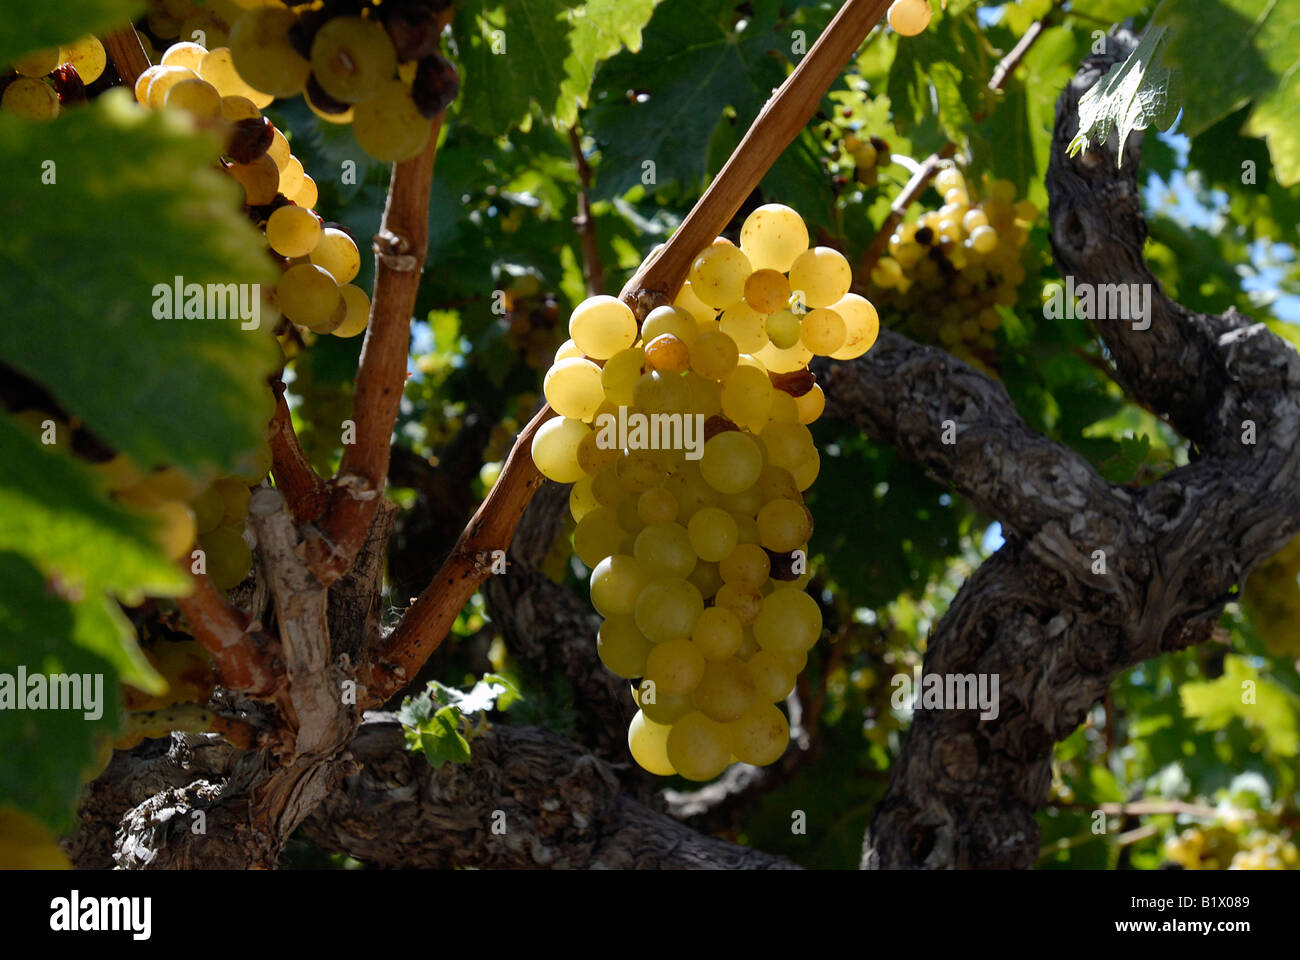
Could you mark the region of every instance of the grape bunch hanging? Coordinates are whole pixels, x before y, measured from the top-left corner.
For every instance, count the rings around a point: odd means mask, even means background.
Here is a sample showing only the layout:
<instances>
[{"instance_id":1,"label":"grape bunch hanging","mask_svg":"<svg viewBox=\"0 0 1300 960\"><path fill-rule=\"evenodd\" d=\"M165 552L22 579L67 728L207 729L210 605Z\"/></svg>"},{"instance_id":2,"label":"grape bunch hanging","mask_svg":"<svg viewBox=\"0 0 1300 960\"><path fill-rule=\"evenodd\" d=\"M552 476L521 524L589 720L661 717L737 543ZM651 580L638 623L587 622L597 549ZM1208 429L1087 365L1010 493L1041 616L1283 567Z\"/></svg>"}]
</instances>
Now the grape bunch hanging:
<instances>
[{"instance_id":1,"label":"grape bunch hanging","mask_svg":"<svg viewBox=\"0 0 1300 960\"><path fill-rule=\"evenodd\" d=\"M780 757L789 741L788 722L776 704L788 697L823 627L820 607L808 593L807 543L814 524L802 496L819 471L819 456L807 425L820 416L825 400L806 364L817 354L850 360L871 348L879 324L872 303L850 292L851 266L837 250L809 246L807 227L790 207L772 204L757 208L742 224L739 247L722 237L698 254L674 304L653 309L639 326L631 308L612 296L594 296L576 307L569 320L570 340L561 346L543 384L547 400L560 416L544 423L533 438L532 458L545 477L572 485L573 549L589 570L591 602L604 619L595 644L603 664L619 677L641 680L631 692L639 708L628 731L630 753L647 772L708 781L736 761L766 766ZM611 432L616 419L678 414L704 426L697 459L676 446L655 450Z\"/></svg>"},{"instance_id":2,"label":"grape bunch hanging","mask_svg":"<svg viewBox=\"0 0 1300 960\"><path fill-rule=\"evenodd\" d=\"M1014 186L1007 180L993 181L982 201L973 199L963 174L953 166L937 173L934 183L945 204L899 226L888 239L888 254L879 260L870 273L870 295L882 310L898 317L909 335L946 346L954 355L989 373L996 365L994 333L1003 323L998 308L1015 306L1026 272L1021 260L1030 225L1039 217L1037 207L1027 199L1016 203Z\"/></svg>"}]
</instances>

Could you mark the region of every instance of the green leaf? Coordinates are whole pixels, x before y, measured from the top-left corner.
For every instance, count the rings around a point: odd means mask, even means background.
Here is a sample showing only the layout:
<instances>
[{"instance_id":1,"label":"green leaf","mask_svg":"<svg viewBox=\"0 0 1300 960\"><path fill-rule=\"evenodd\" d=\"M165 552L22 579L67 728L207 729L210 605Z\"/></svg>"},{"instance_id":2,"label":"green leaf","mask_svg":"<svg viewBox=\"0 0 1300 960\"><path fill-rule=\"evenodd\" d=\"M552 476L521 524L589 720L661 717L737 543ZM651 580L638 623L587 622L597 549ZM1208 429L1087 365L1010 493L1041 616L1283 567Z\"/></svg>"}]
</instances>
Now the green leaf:
<instances>
[{"instance_id":1,"label":"green leaf","mask_svg":"<svg viewBox=\"0 0 1300 960\"><path fill-rule=\"evenodd\" d=\"M640 53L624 52L604 63L597 78L598 98L589 113L588 130L602 145L595 192L604 199L622 195L653 172L652 190L674 183L694 188L706 177L709 144L726 108L735 108L735 126L743 130L787 74L783 64L790 51L790 36L774 31L779 10L773 3L757 3L752 18L737 20L733 0L664 0L655 11Z\"/></svg>"},{"instance_id":2,"label":"green leaf","mask_svg":"<svg viewBox=\"0 0 1300 960\"><path fill-rule=\"evenodd\" d=\"M1167 36L1165 28L1153 26L1147 30L1137 48L1127 59L1114 65L1080 98L1078 108L1079 130L1069 146L1070 156L1089 148L1093 143L1104 144L1114 130L1118 132L1117 162L1122 168L1123 148L1130 132L1144 130L1153 125L1167 127L1176 115L1169 98L1170 71L1156 63L1157 53Z\"/></svg>"},{"instance_id":3,"label":"green leaf","mask_svg":"<svg viewBox=\"0 0 1300 960\"><path fill-rule=\"evenodd\" d=\"M455 706L447 706L440 709L418 728L412 748L418 747L432 767L437 769L449 761L461 763L468 762L471 757L470 745L460 732L460 713ZM408 744L412 740L408 734Z\"/></svg>"},{"instance_id":4,"label":"green leaf","mask_svg":"<svg viewBox=\"0 0 1300 960\"><path fill-rule=\"evenodd\" d=\"M7 4L4 13L4 30L0 34L0 64L6 64L21 55L43 47L51 47L70 42L88 33L98 34L108 29L123 26L143 13L145 5L141 0L61 0L56 3L28 2Z\"/></svg>"},{"instance_id":5,"label":"green leaf","mask_svg":"<svg viewBox=\"0 0 1300 960\"><path fill-rule=\"evenodd\" d=\"M587 105L593 77L600 62L625 48L634 52L640 48L642 28L649 19L658 0L524 0L475 0L458 5L454 31L465 73L460 111L473 125L486 132L500 134L515 126L526 126L534 104L546 118L568 127L576 122L578 109Z\"/></svg>"},{"instance_id":6,"label":"green leaf","mask_svg":"<svg viewBox=\"0 0 1300 960\"><path fill-rule=\"evenodd\" d=\"M101 613L90 609L98 600L73 605L48 590L44 575L29 559L9 550L0 550L0 675L0 683L16 684L20 665L28 673L89 675L98 678L98 713L83 699L83 709L16 710L11 703L0 709L0 797L29 812L58 832L68 832L74 825L74 807L82 777L94 764L97 739L115 732L120 718L120 691L117 674L106 661L91 651L112 647L115 641ZM16 689L17 696L25 696L26 690Z\"/></svg>"},{"instance_id":7,"label":"green leaf","mask_svg":"<svg viewBox=\"0 0 1300 960\"><path fill-rule=\"evenodd\" d=\"M960 145L973 128L973 116L981 110L987 79L994 65L984 52L980 32L973 13L967 4L950 4L946 13L934 12L932 22L922 34L901 40L890 70L887 89L898 129L912 139L917 156L939 149L949 139Z\"/></svg>"},{"instance_id":8,"label":"green leaf","mask_svg":"<svg viewBox=\"0 0 1300 960\"><path fill-rule=\"evenodd\" d=\"M1284 186L1300 182L1300 130L1295 122L1295 105L1300 95L1300 0L1165 0L1152 21L1173 34L1161 54L1161 64L1176 70L1184 96L1182 130L1193 137L1252 100L1255 105L1244 132L1267 139L1277 178Z\"/></svg>"},{"instance_id":9,"label":"green leaf","mask_svg":"<svg viewBox=\"0 0 1300 960\"><path fill-rule=\"evenodd\" d=\"M1300 744L1300 700L1263 676L1243 657L1229 656L1225 658L1223 676L1215 681L1184 683L1179 690L1186 716L1198 718L1198 730L1220 730L1235 718L1240 718L1248 728L1260 734L1268 750L1279 756L1294 757Z\"/></svg>"},{"instance_id":10,"label":"green leaf","mask_svg":"<svg viewBox=\"0 0 1300 960\"><path fill-rule=\"evenodd\" d=\"M53 124L37 126L0 114L0 183L4 183L6 222L24 226L0 233L0 359L44 384L68 411L82 418L95 434L145 467L169 462L200 473L207 467L230 473L239 458L262 446L274 404L265 379L279 367L280 351L271 334L274 318L263 315L259 329L241 330L240 319L154 319L155 285L168 286L180 275L187 284L271 285L276 277L261 235L239 211L243 193L234 180L214 170L220 147L214 136L196 134L184 116L170 111L150 114L131 102L126 90L112 90L88 107L69 112Z\"/></svg>"}]
</instances>

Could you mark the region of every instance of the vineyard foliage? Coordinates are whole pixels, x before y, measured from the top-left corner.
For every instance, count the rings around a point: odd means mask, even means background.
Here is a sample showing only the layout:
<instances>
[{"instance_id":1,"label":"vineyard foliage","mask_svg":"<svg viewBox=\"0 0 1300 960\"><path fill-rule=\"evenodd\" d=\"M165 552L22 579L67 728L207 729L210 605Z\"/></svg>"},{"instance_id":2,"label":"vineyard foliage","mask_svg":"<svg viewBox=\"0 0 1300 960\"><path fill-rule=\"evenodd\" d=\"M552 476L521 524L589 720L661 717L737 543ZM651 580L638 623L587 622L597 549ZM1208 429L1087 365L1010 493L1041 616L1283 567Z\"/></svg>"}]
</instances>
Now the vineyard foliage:
<instances>
[{"instance_id":1,"label":"vineyard foliage","mask_svg":"<svg viewBox=\"0 0 1300 960\"><path fill-rule=\"evenodd\" d=\"M78 789L126 726L121 684L153 696L166 689L138 626L189 586L158 544L150 516L106 496L105 464L114 451L147 468L176 468L207 481L246 472L263 448L281 364L301 444L322 477L337 470L363 337L308 336L293 342L228 321L155 318L156 283L273 283L261 236L240 210L239 186L216 170L219 139L167 111L146 112L111 90L41 126L0 112L0 181L5 184L0 259L0 487L0 669L105 674L103 715L0 711L0 803L6 824L37 821L56 835L72 829ZM1093 134L1146 128L1140 175L1151 229L1145 254L1169 295L1197 311L1243 310L1297 344L1300 198L1300 0L1034 0L996 5L934 0L929 28L909 39L879 26L731 225L760 203L785 203L802 213L814 241L860 263L916 163L952 142L974 202L1020 202L1031 217L993 299L983 302L936 282L903 305L890 277L854 268L860 291L880 305L881 325L948 347L1001 381L1029 426L1082 453L1111 483L1141 486L1195 454L1167 425L1126 398L1105 373L1106 356L1085 319L1048 319L1043 306L1055 281L1043 188L1058 94L1113 23L1153 24L1154 59L1116 77L1095 105ZM398 422L390 498L402 508L387 570L389 621L425 586L465 519L495 481L516 432L531 417L572 308L588 296L578 198L587 194L603 293L613 294L684 218L770 96L826 27L837 5L797 0L459 0L442 48L460 74L460 93L441 124L429 214L429 249L414 316L410 373ZM1044 867L1296 866L1294 839L1300 831L1300 559L1294 546L1258 571L1223 616L1216 642L1150 661L1121 676L1084 725L1056 748L1051 804L1041 815ZM740 840L810 867L856 866L864 830L909 727L890 680L920 664L928 634L967 575L1000 543L991 521L887 447L825 417L814 426L822 472L805 496L817 523L809 549L829 637L811 651L799 695L816 704L810 749L789 778L743 812ZM476 595L430 668L445 691L410 709L425 752L443 762L473 751L451 689L497 673L513 707L482 706L495 720L574 728L566 684L515 662ZM381 222L390 169L361 150L350 126L324 123L297 97L265 108L319 188L318 211L360 240L362 290L375 279L367 242ZM143 16L146 6L126 0L15 4L0 28L0 62ZM1140 820L1154 831L1094 835L1092 810L1137 799L1169 804ZM544 568L585 597L589 573L561 542ZM1043 31L999 91L988 88L996 64L1040 20ZM932 185L906 213L913 230L950 200ZM791 809L806 810L815 837L790 835ZM1241 682L1255 684L1254 703L1242 704Z\"/></svg>"}]
</instances>

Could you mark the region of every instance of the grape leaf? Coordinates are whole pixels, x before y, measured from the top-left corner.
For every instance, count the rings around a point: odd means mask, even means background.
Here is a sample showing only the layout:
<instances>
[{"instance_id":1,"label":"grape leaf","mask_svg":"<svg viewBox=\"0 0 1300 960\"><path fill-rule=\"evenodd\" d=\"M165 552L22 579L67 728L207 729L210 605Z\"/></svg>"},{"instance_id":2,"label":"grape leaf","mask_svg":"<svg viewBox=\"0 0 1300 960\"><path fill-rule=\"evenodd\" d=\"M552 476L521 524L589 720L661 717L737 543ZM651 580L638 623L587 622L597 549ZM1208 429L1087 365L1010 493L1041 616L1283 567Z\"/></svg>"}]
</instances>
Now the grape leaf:
<instances>
[{"instance_id":1,"label":"grape leaf","mask_svg":"<svg viewBox=\"0 0 1300 960\"><path fill-rule=\"evenodd\" d=\"M1144 130L1153 125L1168 127L1176 113L1169 95L1171 76L1169 69L1158 64L1157 53L1168 35L1164 27L1152 26L1145 33L1137 48L1123 62L1115 64L1080 98L1078 106L1078 131L1069 146L1070 155L1089 149L1092 143L1105 143L1113 131L1117 131L1117 163L1122 167L1125 143L1131 131Z\"/></svg>"},{"instance_id":2,"label":"grape leaf","mask_svg":"<svg viewBox=\"0 0 1300 960\"><path fill-rule=\"evenodd\" d=\"M126 24L144 11L145 5L141 0L61 0L57 3L23 3L7 4L4 13L4 30L0 34L0 64L5 64L21 55L43 47L50 47L69 42L88 33L96 33Z\"/></svg>"},{"instance_id":3,"label":"grape leaf","mask_svg":"<svg viewBox=\"0 0 1300 960\"><path fill-rule=\"evenodd\" d=\"M604 63L597 78L598 94L588 116L588 130L601 144L601 160L595 187L596 196L606 199L621 195L642 182L658 187L672 182L694 187L706 176L709 143L727 107L734 108L736 125L743 130L785 76L783 61L790 51L790 36L774 31L780 10L776 3L755 3L753 18L737 21L733 0L664 0L655 11L640 53L624 52Z\"/></svg>"},{"instance_id":4,"label":"grape leaf","mask_svg":"<svg viewBox=\"0 0 1300 960\"><path fill-rule=\"evenodd\" d=\"M1300 0L1167 0L1158 10L1152 23L1169 29L1172 36L1161 52L1161 64L1176 71L1184 96L1182 130L1193 137L1252 100L1255 106L1243 132L1267 139L1277 178L1284 186L1300 182L1300 133L1295 122L1295 105L1300 95Z\"/></svg>"},{"instance_id":5,"label":"grape leaf","mask_svg":"<svg viewBox=\"0 0 1300 960\"><path fill-rule=\"evenodd\" d=\"M526 125L534 103L545 116L565 126L573 126L579 107L586 106L597 64L625 48L634 52L640 48L641 32L659 0L483 0L458 4L454 30L465 75L461 95L461 114L482 131L501 135L515 125Z\"/></svg>"},{"instance_id":6,"label":"grape leaf","mask_svg":"<svg viewBox=\"0 0 1300 960\"><path fill-rule=\"evenodd\" d=\"M259 329L243 330L239 320L154 319L155 285L171 286L178 275L188 284L270 285L276 276L260 233L240 212L240 186L214 169L220 148L214 137L196 134L182 115L144 113L125 90L112 90L84 109L72 110L51 125L35 126L0 115L0 181L6 185L6 220L25 229L0 231L0 359L39 380L71 413L83 419L95 434L145 467L168 462L199 472L207 465L228 473L240 457L262 446L274 404L265 379L279 367L281 354L271 334L274 318L263 313Z\"/></svg>"},{"instance_id":7,"label":"grape leaf","mask_svg":"<svg viewBox=\"0 0 1300 960\"><path fill-rule=\"evenodd\" d=\"M1279 756L1294 757L1300 747L1300 700L1262 675L1244 657L1228 656L1224 662L1224 675L1215 681L1183 683L1179 690L1186 715L1197 719L1199 730L1219 730L1234 718L1240 718L1247 727L1261 734L1268 749Z\"/></svg>"},{"instance_id":8,"label":"grape leaf","mask_svg":"<svg viewBox=\"0 0 1300 960\"><path fill-rule=\"evenodd\" d=\"M111 665L93 652L113 643L113 637L105 633L105 619L92 608L99 598L72 605L46 589L46 579L30 560L13 551L0 549L0 672L9 676L0 680L17 686L19 666L29 673L90 675L99 678L97 716L94 709L18 710L8 703L0 712L0 797L27 811L57 831L66 832L74 825L73 811L81 780L94 764L97 739L115 732L120 718L120 688ZM25 696L26 690L14 689L16 696Z\"/></svg>"},{"instance_id":9,"label":"grape leaf","mask_svg":"<svg viewBox=\"0 0 1300 960\"><path fill-rule=\"evenodd\" d=\"M944 13L935 12L931 23L923 33L900 42L890 70L887 89L898 130L910 137L918 155L936 150L949 140L961 144L974 127L973 116L981 112L986 83L994 65L984 53L978 26L968 4L954 4Z\"/></svg>"}]
</instances>

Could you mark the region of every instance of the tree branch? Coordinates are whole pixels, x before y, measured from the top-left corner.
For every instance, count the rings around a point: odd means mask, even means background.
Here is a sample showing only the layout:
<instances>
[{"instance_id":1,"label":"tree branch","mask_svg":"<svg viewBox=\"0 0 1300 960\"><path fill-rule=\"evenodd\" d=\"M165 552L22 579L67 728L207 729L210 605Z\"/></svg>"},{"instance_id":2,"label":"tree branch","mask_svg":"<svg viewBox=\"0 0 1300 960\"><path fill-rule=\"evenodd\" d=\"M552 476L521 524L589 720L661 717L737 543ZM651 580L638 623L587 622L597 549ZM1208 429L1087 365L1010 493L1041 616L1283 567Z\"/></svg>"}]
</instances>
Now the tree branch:
<instances>
[{"instance_id":1,"label":"tree branch","mask_svg":"<svg viewBox=\"0 0 1300 960\"><path fill-rule=\"evenodd\" d=\"M703 835L622 795L612 766L545 728L498 725L472 739L473 759L467 764L449 763L435 771L422 756L405 751L402 729L388 715L374 714L364 722L351 748L363 769L323 802L306 824L307 833L325 849L349 854L382 866L583 869L793 869L788 861Z\"/></svg>"},{"instance_id":2,"label":"tree branch","mask_svg":"<svg viewBox=\"0 0 1300 960\"><path fill-rule=\"evenodd\" d=\"M200 643L213 659L219 680L223 687L256 696L265 696L274 692L280 684L282 667L272 650L270 638L261 632L261 625L251 625L244 614L227 602L205 574L190 574L194 588L190 594L176 599L177 606L187 622L192 636ZM188 563L183 567L189 572Z\"/></svg>"},{"instance_id":3,"label":"tree branch","mask_svg":"<svg viewBox=\"0 0 1300 960\"><path fill-rule=\"evenodd\" d=\"M386 482L391 437L407 375L411 318L427 248L429 195L443 114L433 120L428 144L417 158L394 165L384 216L375 242L376 276L369 323L360 359L353 416L357 442L345 446L338 476L332 483L330 504L319 533L308 536L306 557L311 570L326 587L344 574L365 539Z\"/></svg>"},{"instance_id":4,"label":"tree branch","mask_svg":"<svg viewBox=\"0 0 1300 960\"><path fill-rule=\"evenodd\" d=\"M133 90L138 77L151 65L139 37L130 23L123 28L105 33L102 42L114 66L128 91Z\"/></svg>"},{"instance_id":5,"label":"tree branch","mask_svg":"<svg viewBox=\"0 0 1300 960\"><path fill-rule=\"evenodd\" d=\"M282 383L276 387L277 399L276 411L270 425L269 441L273 458L272 471L277 487L284 493L297 523L305 523L317 520L328 505L328 492L325 482L318 476L303 452L293 426Z\"/></svg>"}]
</instances>

